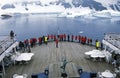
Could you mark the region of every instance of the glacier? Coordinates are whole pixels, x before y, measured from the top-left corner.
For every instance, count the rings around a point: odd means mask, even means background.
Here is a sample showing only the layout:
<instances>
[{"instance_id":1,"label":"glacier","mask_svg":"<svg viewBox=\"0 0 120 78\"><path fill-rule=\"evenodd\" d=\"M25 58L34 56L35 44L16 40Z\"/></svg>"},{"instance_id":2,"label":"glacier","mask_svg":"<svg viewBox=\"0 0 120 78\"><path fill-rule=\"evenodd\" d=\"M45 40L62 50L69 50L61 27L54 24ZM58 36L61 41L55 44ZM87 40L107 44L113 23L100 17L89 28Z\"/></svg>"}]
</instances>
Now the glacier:
<instances>
[{"instance_id":1,"label":"glacier","mask_svg":"<svg viewBox=\"0 0 120 78\"><path fill-rule=\"evenodd\" d=\"M110 18L119 17L120 15L120 11L118 10L114 10L110 7L108 6L113 5L118 5L118 7L120 7L118 3L119 0L101 0L103 1L99 0L89 0L90 3L95 3L94 5L90 4L86 4L86 1L84 0L31 0L27 1L27 0L26 1L22 0L18 0L16 1L18 2L14 2L17 0L7 0L8 1L4 0L4 1L2 0L0 4L0 18L2 14L13 14L14 16L14 13L26 14L39 13L58 13L58 15L56 16L61 17L73 18L77 17L92 18ZM5 4L12 4L16 7L14 8L2 9L1 7ZM104 8L103 9L103 10L94 8L98 3L101 7L106 7ZM96 1L97 3L94 2ZM108 9L105 9L106 8Z\"/></svg>"}]
</instances>

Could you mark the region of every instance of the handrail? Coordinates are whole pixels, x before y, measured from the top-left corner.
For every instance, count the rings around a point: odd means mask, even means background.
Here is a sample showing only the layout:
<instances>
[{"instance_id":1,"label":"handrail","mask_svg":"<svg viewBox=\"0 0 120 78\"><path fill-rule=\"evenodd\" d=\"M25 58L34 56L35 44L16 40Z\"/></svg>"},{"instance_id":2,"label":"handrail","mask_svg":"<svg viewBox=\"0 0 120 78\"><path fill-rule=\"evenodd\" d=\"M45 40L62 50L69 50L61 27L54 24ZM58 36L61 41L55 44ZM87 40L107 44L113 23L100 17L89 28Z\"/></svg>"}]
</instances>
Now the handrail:
<instances>
[{"instance_id":1,"label":"handrail","mask_svg":"<svg viewBox=\"0 0 120 78\"><path fill-rule=\"evenodd\" d=\"M6 51L10 46L14 44L17 40L15 41L8 46L4 51L0 52L0 55Z\"/></svg>"},{"instance_id":2,"label":"handrail","mask_svg":"<svg viewBox=\"0 0 120 78\"><path fill-rule=\"evenodd\" d=\"M0 54L4 52L7 48L11 46L11 43L12 45L15 41L14 40L9 37L11 36L5 35L4 36L2 35L0 43L1 50ZM0 34L0 36L1 36L1 35ZM3 37L3 38L2 39L2 37Z\"/></svg>"},{"instance_id":3,"label":"handrail","mask_svg":"<svg viewBox=\"0 0 120 78\"><path fill-rule=\"evenodd\" d=\"M106 41L117 48L120 49L120 47L117 46L113 44L109 41L105 40Z\"/></svg>"},{"instance_id":4,"label":"handrail","mask_svg":"<svg viewBox=\"0 0 120 78\"><path fill-rule=\"evenodd\" d=\"M105 34L104 40L106 41L117 48L120 49L120 47L118 46L120 43L120 33L109 33ZM113 42L113 40L114 40L114 41Z\"/></svg>"}]
</instances>

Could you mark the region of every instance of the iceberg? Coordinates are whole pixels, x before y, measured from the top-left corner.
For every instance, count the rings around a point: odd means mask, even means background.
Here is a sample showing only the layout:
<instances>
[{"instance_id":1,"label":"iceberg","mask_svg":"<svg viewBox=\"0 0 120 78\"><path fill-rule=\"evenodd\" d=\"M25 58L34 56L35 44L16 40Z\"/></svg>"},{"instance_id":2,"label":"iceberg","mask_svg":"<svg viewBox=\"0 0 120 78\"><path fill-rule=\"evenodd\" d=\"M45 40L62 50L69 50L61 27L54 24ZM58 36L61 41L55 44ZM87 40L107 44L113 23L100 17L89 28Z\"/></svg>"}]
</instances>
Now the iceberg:
<instances>
[{"instance_id":1,"label":"iceberg","mask_svg":"<svg viewBox=\"0 0 120 78\"><path fill-rule=\"evenodd\" d=\"M9 18L13 16L13 14L8 12L4 12L0 10L0 18L5 19L5 18Z\"/></svg>"},{"instance_id":2,"label":"iceberg","mask_svg":"<svg viewBox=\"0 0 120 78\"><path fill-rule=\"evenodd\" d=\"M93 14L94 17L103 18L110 18L119 17L120 16L120 12L111 10L102 10L104 11L97 12L97 11L94 13Z\"/></svg>"},{"instance_id":3,"label":"iceberg","mask_svg":"<svg viewBox=\"0 0 120 78\"><path fill-rule=\"evenodd\" d=\"M109 12L97 12L93 14L94 17L103 18L111 18L111 13Z\"/></svg>"},{"instance_id":4,"label":"iceberg","mask_svg":"<svg viewBox=\"0 0 120 78\"><path fill-rule=\"evenodd\" d=\"M60 17L69 17L67 18L72 17L70 18L78 17L90 14L92 10L89 8L88 7L86 8L81 7L77 8L73 7L75 8L65 9L66 10L57 16Z\"/></svg>"},{"instance_id":5,"label":"iceberg","mask_svg":"<svg viewBox=\"0 0 120 78\"><path fill-rule=\"evenodd\" d=\"M84 32L82 31L78 32L81 34Z\"/></svg>"},{"instance_id":6,"label":"iceberg","mask_svg":"<svg viewBox=\"0 0 120 78\"><path fill-rule=\"evenodd\" d=\"M114 11L112 11L111 14L112 17L119 17L120 16L120 12Z\"/></svg>"},{"instance_id":7,"label":"iceberg","mask_svg":"<svg viewBox=\"0 0 120 78\"><path fill-rule=\"evenodd\" d=\"M57 17L66 17L67 16L67 12L65 11L57 15Z\"/></svg>"}]
</instances>

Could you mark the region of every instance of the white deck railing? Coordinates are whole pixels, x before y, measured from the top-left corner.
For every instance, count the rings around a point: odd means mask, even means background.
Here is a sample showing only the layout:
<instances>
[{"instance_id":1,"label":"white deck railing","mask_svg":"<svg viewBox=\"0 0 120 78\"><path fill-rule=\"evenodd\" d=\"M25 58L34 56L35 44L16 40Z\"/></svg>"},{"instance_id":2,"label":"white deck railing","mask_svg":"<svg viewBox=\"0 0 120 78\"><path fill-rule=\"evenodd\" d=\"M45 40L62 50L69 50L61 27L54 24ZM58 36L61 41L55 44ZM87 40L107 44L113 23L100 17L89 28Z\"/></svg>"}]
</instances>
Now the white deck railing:
<instances>
[{"instance_id":1,"label":"white deck railing","mask_svg":"<svg viewBox=\"0 0 120 78\"><path fill-rule=\"evenodd\" d=\"M118 33L119 34L113 33L108 33L110 34L105 34L104 40L108 42L112 45L116 47L120 50L120 34Z\"/></svg>"},{"instance_id":2,"label":"white deck railing","mask_svg":"<svg viewBox=\"0 0 120 78\"><path fill-rule=\"evenodd\" d=\"M14 42L14 39L11 39L10 36L5 35L3 36L0 35L0 54L5 51L9 46L10 48L10 44L11 46Z\"/></svg>"}]
</instances>

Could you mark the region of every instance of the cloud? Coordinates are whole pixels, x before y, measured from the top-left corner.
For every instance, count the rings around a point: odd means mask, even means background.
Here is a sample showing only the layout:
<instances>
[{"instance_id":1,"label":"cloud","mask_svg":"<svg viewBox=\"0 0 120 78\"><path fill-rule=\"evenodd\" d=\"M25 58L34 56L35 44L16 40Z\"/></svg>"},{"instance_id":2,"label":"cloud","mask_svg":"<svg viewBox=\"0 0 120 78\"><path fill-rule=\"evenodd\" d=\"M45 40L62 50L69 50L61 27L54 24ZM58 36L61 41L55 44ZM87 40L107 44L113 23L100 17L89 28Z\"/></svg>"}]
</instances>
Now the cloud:
<instances>
[{"instance_id":1,"label":"cloud","mask_svg":"<svg viewBox=\"0 0 120 78\"><path fill-rule=\"evenodd\" d=\"M16 0L0 0L0 4L9 3L11 3L15 1Z\"/></svg>"},{"instance_id":2,"label":"cloud","mask_svg":"<svg viewBox=\"0 0 120 78\"><path fill-rule=\"evenodd\" d=\"M11 3L15 2L19 2L28 1L28 2L33 1L40 1L42 2L40 3L47 4L52 1L59 1L57 0L0 0L0 4Z\"/></svg>"}]
</instances>

